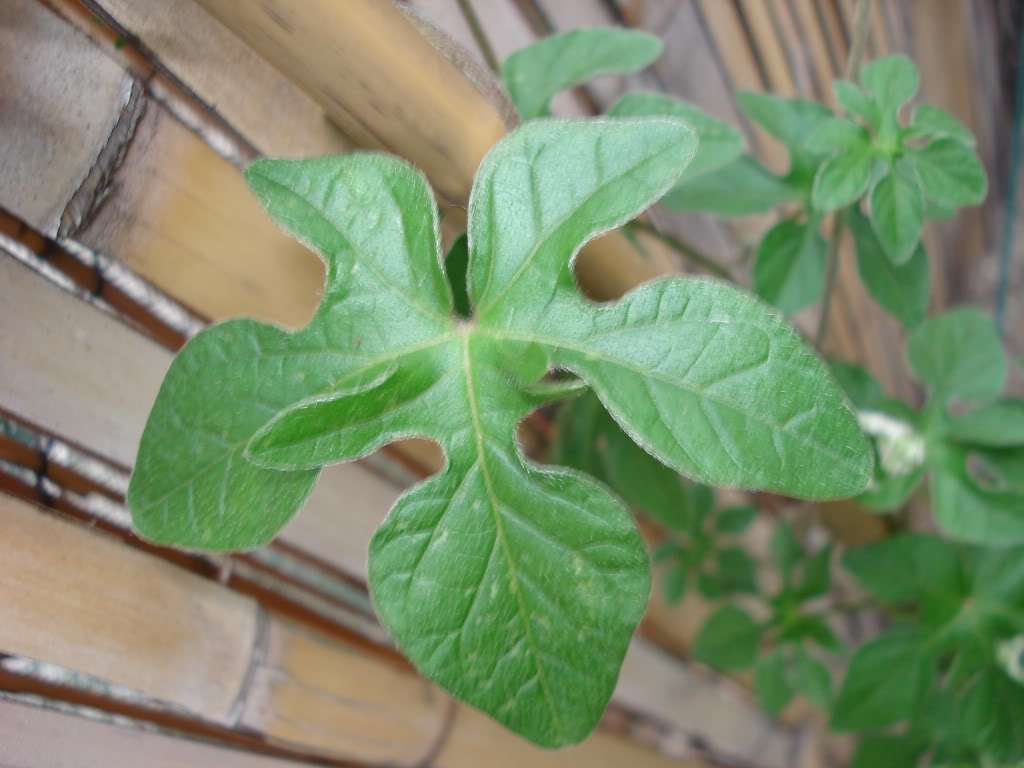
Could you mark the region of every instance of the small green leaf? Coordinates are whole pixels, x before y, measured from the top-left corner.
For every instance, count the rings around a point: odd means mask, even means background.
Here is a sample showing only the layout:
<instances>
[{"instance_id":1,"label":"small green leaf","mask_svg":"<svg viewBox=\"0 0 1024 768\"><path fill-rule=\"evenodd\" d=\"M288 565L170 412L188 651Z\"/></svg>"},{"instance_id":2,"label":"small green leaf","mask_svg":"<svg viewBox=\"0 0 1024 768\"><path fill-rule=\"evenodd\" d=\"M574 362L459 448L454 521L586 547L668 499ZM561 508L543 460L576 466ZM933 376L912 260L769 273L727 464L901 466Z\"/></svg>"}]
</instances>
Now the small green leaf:
<instances>
[{"instance_id":1,"label":"small green leaf","mask_svg":"<svg viewBox=\"0 0 1024 768\"><path fill-rule=\"evenodd\" d=\"M863 285L878 304L895 317L907 328L913 328L920 324L926 313L930 295L930 277L928 259L923 246L918 243L910 259L897 267L879 242L876 231L863 215L854 208L848 212L847 220L855 241L858 271Z\"/></svg>"},{"instance_id":2,"label":"small green leaf","mask_svg":"<svg viewBox=\"0 0 1024 768\"><path fill-rule=\"evenodd\" d=\"M989 546L1004 547L1024 542L1024 494L1009 492L994 492L983 489L968 474L969 447L952 444L935 444L929 448L928 461L931 472L930 491L934 517L940 528L951 537Z\"/></svg>"},{"instance_id":3,"label":"small green leaf","mask_svg":"<svg viewBox=\"0 0 1024 768\"><path fill-rule=\"evenodd\" d=\"M945 110L926 104L920 104L915 107L907 132L909 137L933 140L943 138L955 139L970 148L974 148L976 143L973 135L967 127L957 118Z\"/></svg>"},{"instance_id":4,"label":"small green leaf","mask_svg":"<svg viewBox=\"0 0 1024 768\"><path fill-rule=\"evenodd\" d=\"M1012 494L1024 497L1024 449L1018 447L990 448L974 445L967 456L968 475L975 486L984 491Z\"/></svg>"},{"instance_id":5,"label":"small green leaf","mask_svg":"<svg viewBox=\"0 0 1024 768\"><path fill-rule=\"evenodd\" d=\"M664 589L665 601L670 605L676 604L681 600L685 593L687 582L688 570L685 564L675 564L668 568L664 577Z\"/></svg>"},{"instance_id":6,"label":"small green leaf","mask_svg":"<svg viewBox=\"0 0 1024 768\"><path fill-rule=\"evenodd\" d=\"M466 282L466 276L469 260L468 238L464 233L456 239L451 246L445 258L445 271L450 283L456 313L462 317L469 318L472 313Z\"/></svg>"},{"instance_id":7,"label":"small green leaf","mask_svg":"<svg viewBox=\"0 0 1024 768\"><path fill-rule=\"evenodd\" d=\"M912 60L904 55L893 55L874 60L866 65L861 72L860 81L862 85L878 104L883 112L895 113L918 92L920 84L920 75Z\"/></svg>"},{"instance_id":8,"label":"small green leaf","mask_svg":"<svg viewBox=\"0 0 1024 768\"><path fill-rule=\"evenodd\" d=\"M833 651L839 650L841 646L840 640L835 633L822 617L809 614L801 614L787 623L779 633L779 642L793 642L807 639L828 650Z\"/></svg>"},{"instance_id":9,"label":"small green leaf","mask_svg":"<svg viewBox=\"0 0 1024 768\"><path fill-rule=\"evenodd\" d=\"M730 547L718 551L716 559L717 577L723 593L727 594L740 593L757 594L756 563L744 549L736 547Z\"/></svg>"},{"instance_id":10,"label":"small green leaf","mask_svg":"<svg viewBox=\"0 0 1024 768\"><path fill-rule=\"evenodd\" d=\"M757 509L749 506L740 506L723 509L715 516L715 530L720 533L727 534L738 534L743 532L751 523L757 515Z\"/></svg>"},{"instance_id":11,"label":"small green leaf","mask_svg":"<svg viewBox=\"0 0 1024 768\"><path fill-rule=\"evenodd\" d=\"M863 196L874 178L877 160L876 156L869 148L858 148L834 157L826 161L819 167L815 177L812 193L812 201L815 209L824 212L837 210L854 202Z\"/></svg>"},{"instance_id":12,"label":"small green leaf","mask_svg":"<svg viewBox=\"0 0 1024 768\"><path fill-rule=\"evenodd\" d=\"M955 207L978 204L985 198L987 191L987 178L983 167L972 149L955 139L939 139L922 148L909 150L905 156L914 166L927 197L941 205Z\"/></svg>"},{"instance_id":13,"label":"small green leaf","mask_svg":"<svg viewBox=\"0 0 1024 768\"><path fill-rule=\"evenodd\" d=\"M725 216L742 216L765 212L782 203L802 200L802 193L762 167L758 162L748 155L743 155L732 162L704 175L686 180L671 190L662 200L663 206L680 211L703 211Z\"/></svg>"},{"instance_id":14,"label":"small green leaf","mask_svg":"<svg viewBox=\"0 0 1024 768\"><path fill-rule=\"evenodd\" d=\"M599 76L631 73L644 69L661 55L662 45L657 37L643 32L614 27L576 29L565 33L548 37L514 52L506 60L501 70L506 91L524 121L547 115L549 102L555 94L564 89L582 84Z\"/></svg>"},{"instance_id":15,"label":"small green leaf","mask_svg":"<svg viewBox=\"0 0 1024 768\"><path fill-rule=\"evenodd\" d=\"M681 182L719 168L737 159L745 150L746 143L741 131L732 125L711 117L693 105L662 94L645 92L632 92L625 95L608 110L608 117L670 117L682 119L694 129L698 138L697 152L681 177Z\"/></svg>"},{"instance_id":16,"label":"small green leaf","mask_svg":"<svg viewBox=\"0 0 1024 768\"><path fill-rule=\"evenodd\" d=\"M710 601L716 600L724 596L727 592L726 588L717 572L705 570L700 572L698 576L698 590L703 598Z\"/></svg>"},{"instance_id":17,"label":"small green leaf","mask_svg":"<svg viewBox=\"0 0 1024 768\"><path fill-rule=\"evenodd\" d=\"M928 741L916 734L878 734L861 737L853 756L850 768L911 768L917 765L919 759L929 746Z\"/></svg>"},{"instance_id":18,"label":"small green leaf","mask_svg":"<svg viewBox=\"0 0 1024 768\"><path fill-rule=\"evenodd\" d=\"M893 265L900 266L909 261L919 246L924 220L924 198L919 179L912 163L902 158L895 161L890 170L874 187L870 196L870 220L878 239Z\"/></svg>"},{"instance_id":19,"label":"small green leaf","mask_svg":"<svg viewBox=\"0 0 1024 768\"><path fill-rule=\"evenodd\" d=\"M924 471L922 467L903 475L890 475L881 468L880 464L876 462L876 475L872 486L862 494L857 497L858 502L871 509L881 512L889 512L897 510L907 503L919 486Z\"/></svg>"},{"instance_id":20,"label":"small green leaf","mask_svg":"<svg viewBox=\"0 0 1024 768\"><path fill-rule=\"evenodd\" d=\"M860 647L853 656L833 708L831 727L839 731L860 731L886 727L904 720L913 715L931 674L932 665L920 650L921 639L915 634L893 631Z\"/></svg>"},{"instance_id":21,"label":"small green leaf","mask_svg":"<svg viewBox=\"0 0 1024 768\"><path fill-rule=\"evenodd\" d=\"M928 534L901 534L864 545L846 552L842 559L842 564L866 590L883 602L895 604L935 599L957 602L965 596L967 588L962 564L955 547L944 540Z\"/></svg>"},{"instance_id":22,"label":"small green leaf","mask_svg":"<svg viewBox=\"0 0 1024 768\"><path fill-rule=\"evenodd\" d=\"M976 409L952 419L948 425L946 435L950 439L982 446L1005 447L1024 445L1024 399L1005 399Z\"/></svg>"},{"instance_id":23,"label":"small green leaf","mask_svg":"<svg viewBox=\"0 0 1024 768\"><path fill-rule=\"evenodd\" d=\"M793 697L794 692L786 678L786 661L780 652L774 652L758 659L755 672L755 692L761 708L770 715L777 716Z\"/></svg>"},{"instance_id":24,"label":"small green leaf","mask_svg":"<svg viewBox=\"0 0 1024 768\"><path fill-rule=\"evenodd\" d=\"M805 144L805 149L810 152L824 154L850 151L865 148L869 141L869 136L865 128L860 124L847 118L835 117L822 121L808 137Z\"/></svg>"},{"instance_id":25,"label":"small green leaf","mask_svg":"<svg viewBox=\"0 0 1024 768\"><path fill-rule=\"evenodd\" d=\"M698 660L725 671L736 671L750 666L755 662L760 636L760 628L747 612L733 605L725 605L709 618L700 631L695 641L694 654Z\"/></svg>"},{"instance_id":26,"label":"small green leaf","mask_svg":"<svg viewBox=\"0 0 1024 768\"><path fill-rule=\"evenodd\" d=\"M823 288L827 258L827 244L820 234L817 217L811 216L804 224L792 219L786 219L775 225L763 238L758 247L753 273L754 288L759 296L778 307L787 315L795 313L814 303L820 298Z\"/></svg>"},{"instance_id":27,"label":"small green leaf","mask_svg":"<svg viewBox=\"0 0 1024 768\"><path fill-rule=\"evenodd\" d=\"M880 121L878 105L856 84L846 80L838 79L833 81L833 90L836 101L844 112L861 118L876 131Z\"/></svg>"},{"instance_id":28,"label":"small green leaf","mask_svg":"<svg viewBox=\"0 0 1024 768\"><path fill-rule=\"evenodd\" d=\"M831 674L825 665L811 656L804 647L798 647L795 653L793 669L791 677L793 686L796 692L806 697L826 713L830 710L832 697L831 684Z\"/></svg>"},{"instance_id":29,"label":"small green leaf","mask_svg":"<svg viewBox=\"0 0 1024 768\"><path fill-rule=\"evenodd\" d=\"M795 592L798 599L805 600L821 596L827 593L831 585L831 546L825 546L803 562L800 579Z\"/></svg>"},{"instance_id":30,"label":"small green leaf","mask_svg":"<svg viewBox=\"0 0 1024 768\"><path fill-rule=\"evenodd\" d=\"M788 585L793 568L802 556L802 550L794 535L791 524L785 520L780 520L774 528L771 540L771 549L775 562L783 574L784 582Z\"/></svg>"},{"instance_id":31,"label":"small green leaf","mask_svg":"<svg viewBox=\"0 0 1024 768\"><path fill-rule=\"evenodd\" d=\"M565 403L559 407L556 418L555 437L550 447L549 458L550 463L569 467L580 470L594 477L606 481L606 463L598 441L605 427L611 419L596 396L590 392L580 397Z\"/></svg>"},{"instance_id":32,"label":"small green leaf","mask_svg":"<svg viewBox=\"0 0 1024 768\"><path fill-rule=\"evenodd\" d=\"M966 402L984 403L1002 392L1007 372L1006 361L995 325L990 317L973 308L958 308L925 320L909 335L907 343L907 356L911 366L921 381L929 387L934 397L944 400L954 397Z\"/></svg>"}]
</instances>

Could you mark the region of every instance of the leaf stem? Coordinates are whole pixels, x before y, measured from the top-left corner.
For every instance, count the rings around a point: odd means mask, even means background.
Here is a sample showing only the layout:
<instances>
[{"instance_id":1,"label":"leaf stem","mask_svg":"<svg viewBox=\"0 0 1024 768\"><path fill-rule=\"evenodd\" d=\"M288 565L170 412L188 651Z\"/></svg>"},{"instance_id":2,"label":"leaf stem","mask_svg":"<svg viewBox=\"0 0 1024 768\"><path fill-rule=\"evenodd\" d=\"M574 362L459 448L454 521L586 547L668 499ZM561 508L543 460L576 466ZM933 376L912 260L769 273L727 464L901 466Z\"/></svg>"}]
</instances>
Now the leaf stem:
<instances>
[{"instance_id":1,"label":"leaf stem","mask_svg":"<svg viewBox=\"0 0 1024 768\"><path fill-rule=\"evenodd\" d=\"M826 277L818 324L815 339L815 347L820 351L827 334L831 305L839 268L840 249L845 223L845 212L841 210L835 213L829 249ZM845 79L855 81L859 75L870 27L870 17L873 0L857 0L854 16L854 29L845 69Z\"/></svg>"},{"instance_id":2,"label":"leaf stem","mask_svg":"<svg viewBox=\"0 0 1024 768\"><path fill-rule=\"evenodd\" d=\"M487 64L494 73L499 74L500 68L494 50L472 5L472 0L457 0L461 12Z\"/></svg>"},{"instance_id":3,"label":"leaf stem","mask_svg":"<svg viewBox=\"0 0 1024 768\"><path fill-rule=\"evenodd\" d=\"M635 220L629 223L635 229L646 233L667 245L688 260L714 274L727 280L734 281L732 276L728 269L717 263L693 246L671 235L664 233L651 224L639 220Z\"/></svg>"}]
</instances>

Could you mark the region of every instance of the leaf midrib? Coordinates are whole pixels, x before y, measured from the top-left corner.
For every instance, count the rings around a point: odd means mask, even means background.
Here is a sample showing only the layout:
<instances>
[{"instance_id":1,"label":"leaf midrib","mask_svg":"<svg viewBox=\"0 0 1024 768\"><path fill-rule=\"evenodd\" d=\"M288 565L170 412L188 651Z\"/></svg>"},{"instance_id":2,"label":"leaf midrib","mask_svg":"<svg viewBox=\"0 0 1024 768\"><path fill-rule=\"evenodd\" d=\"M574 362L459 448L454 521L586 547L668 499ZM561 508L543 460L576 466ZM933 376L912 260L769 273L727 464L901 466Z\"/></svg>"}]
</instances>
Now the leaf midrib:
<instances>
[{"instance_id":1,"label":"leaf midrib","mask_svg":"<svg viewBox=\"0 0 1024 768\"><path fill-rule=\"evenodd\" d=\"M559 737L563 734L558 712L547 681L522 595L523 587L517 575L517 568L509 547L499 509L499 502L491 477L491 473L487 461L483 427L479 412L474 385L472 364L470 350L470 341L476 328L467 327L463 334L463 363L467 394L467 402L469 409L477 454L477 462L480 467L494 521L496 534L500 542L509 571L510 579L516 587L511 590L516 600L520 619L524 628L524 632L555 729Z\"/></svg>"},{"instance_id":2,"label":"leaf midrib","mask_svg":"<svg viewBox=\"0 0 1024 768\"><path fill-rule=\"evenodd\" d=\"M539 344L554 348L566 349L598 360L625 368L645 378L652 378L687 391L694 395L735 411L757 422L790 436L802 444L822 451L832 458L844 462L849 461L849 457L834 453L819 443L812 442L804 436L735 403L719 398L681 380L677 380L661 374L643 369L617 358L596 356L593 348L563 340L528 334L478 329L496 340L506 340ZM573 371L585 379L590 378L579 371Z\"/></svg>"}]
</instances>

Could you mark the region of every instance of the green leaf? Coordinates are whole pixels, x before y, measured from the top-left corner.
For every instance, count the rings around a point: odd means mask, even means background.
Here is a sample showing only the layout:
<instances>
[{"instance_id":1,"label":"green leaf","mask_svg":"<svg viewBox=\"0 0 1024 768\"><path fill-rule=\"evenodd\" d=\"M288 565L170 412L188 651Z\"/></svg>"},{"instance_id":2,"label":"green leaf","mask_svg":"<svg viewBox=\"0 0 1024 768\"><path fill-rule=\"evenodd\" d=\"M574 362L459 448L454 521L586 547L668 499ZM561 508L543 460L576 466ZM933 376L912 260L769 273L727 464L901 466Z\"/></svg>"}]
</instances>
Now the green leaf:
<instances>
[{"instance_id":1,"label":"green leaf","mask_svg":"<svg viewBox=\"0 0 1024 768\"><path fill-rule=\"evenodd\" d=\"M919 242L910 259L898 266L891 260L879 241L876 231L863 215L854 208L848 212L847 222L855 239L858 270L862 283L878 304L899 320L904 327L913 328L920 324L926 314L930 292L929 264L924 248Z\"/></svg>"},{"instance_id":2,"label":"green leaf","mask_svg":"<svg viewBox=\"0 0 1024 768\"><path fill-rule=\"evenodd\" d=\"M455 312L462 317L469 318L472 313L466 282L466 276L469 260L468 238L464 233L456 239L451 246L445 258L445 271L450 283L453 299Z\"/></svg>"},{"instance_id":3,"label":"green leaf","mask_svg":"<svg viewBox=\"0 0 1024 768\"><path fill-rule=\"evenodd\" d=\"M688 179L675 187L662 199L662 204L669 208L680 211L703 211L724 216L742 216L765 212L782 203L801 201L802 193L762 167L758 162L748 155L743 155L734 161L700 177Z\"/></svg>"},{"instance_id":4,"label":"green leaf","mask_svg":"<svg viewBox=\"0 0 1024 768\"><path fill-rule=\"evenodd\" d=\"M949 422L946 432L948 438L956 441L986 446L1003 447L1024 445L1024 399L1006 399L986 405L954 418Z\"/></svg>"},{"instance_id":5,"label":"green leaf","mask_svg":"<svg viewBox=\"0 0 1024 768\"><path fill-rule=\"evenodd\" d=\"M699 632L694 645L694 654L697 659L712 666L725 671L736 671L750 666L755 662L760 636L760 630L756 622L744 610L732 605L725 605L710 617Z\"/></svg>"},{"instance_id":6,"label":"green leaf","mask_svg":"<svg viewBox=\"0 0 1024 768\"><path fill-rule=\"evenodd\" d=\"M921 639L917 635L893 631L860 647L852 657L832 711L831 728L840 731L860 731L886 727L904 720L913 715L931 673L932 665L920 650Z\"/></svg>"},{"instance_id":7,"label":"green leaf","mask_svg":"<svg viewBox=\"0 0 1024 768\"><path fill-rule=\"evenodd\" d=\"M866 590L883 602L894 604L938 600L956 603L966 595L967 588L962 564L954 546L935 536L924 534L901 534L864 545L846 552L842 559L842 564Z\"/></svg>"},{"instance_id":8,"label":"green leaf","mask_svg":"<svg viewBox=\"0 0 1024 768\"><path fill-rule=\"evenodd\" d=\"M757 514L757 509L749 506L740 506L723 509L715 516L715 531L724 534L740 534L752 523Z\"/></svg>"},{"instance_id":9,"label":"green leaf","mask_svg":"<svg viewBox=\"0 0 1024 768\"><path fill-rule=\"evenodd\" d=\"M687 583L688 570L685 564L675 564L668 569L665 573L664 580L664 588L665 600L669 605L673 605L679 602L684 595Z\"/></svg>"},{"instance_id":10,"label":"green leaf","mask_svg":"<svg viewBox=\"0 0 1024 768\"><path fill-rule=\"evenodd\" d=\"M913 768L929 746L928 742L916 734L879 734L865 736L860 739L851 762L851 768Z\"/></svg>"},{"instance_id":11,"label":"green leaf","mask_svg":"<svg viewBox=\"0 0 1024 768\"><path fill-rule=\"evenodd\" d=\"M655 546L652 556L653 562L658 563L673 559L679 559L685 561L688 554L687 550L674 538L670 537L662 540Z\"/></svg>"},{"instance_id":12,"label":"green leaf","mask_svg":"<svg viewBox=\"0 0 1024 768\"><path fill-rule=\"evenodd\" d=\"M1001 449L984 447L973 445L967 456L967 467L968 475L972 483L980 490L1024 496L1024 449L1013 447Z\"/></svg>"},{"instance_id":13,"label":"green leaf","mask_svg":"<svg viewBox=\"0 0 1024 768\"><path fill-rule=\"evenodd\" d=\"M831 686L831 674L825 665L811 656L803 647L798 647L795 654L793 669L791 677L793 686L796 692L806 697L826 713L830 710L832 697Z\"/></svg>"},{"instance_id":14,"label":"green leaf","mask_svg":"<svg viewBox=\"0 0 1024 768\"><path fill-rule=\"evenodd\" d=\"M850 151L866 147L869 142L869 136L865 128L860 124L847 118L839 117L834 117L822 121L808 137L805 143L805 149L810 152L824 154Z\"/></svg>"},{"instance_id":15,"label":"green leaf","mask_svg":"<svg viewBox=\"0 0 1024 768\"><path fill-rule=\"evenodd\" d=\"M902 158L895 161L890 170L874 187L870 196L870 213L871 223L880 242L893 265L900 266L908 262L918 249L924 222L924 198L919 179L912 163Z\"/></svg>"},{"instance_id":16,"label":"green leaf","mask_svg":"<svg viewBox=\"0 0 1024 768\"><path fill-rule=\"evenodd\" d=\"M773 136L781 141L794 153L803 153L807 151L805 144L808 137L827 119L833 117L832 111L819 102L801 99L791 99L764 93L741 91L736 94L737 103L746 115Z\"/></svg>"},{"instance_id":17,"label":"green leaf","mask_svg":"<svg viewBox=\"0 0 1024 768\"><path fill-rule=\"evenodd\" d=\"M907 132L909 137L932 140L944 138L955 139L970 148L974 148L976 143L974 137L970 131L958 118L946 111L928 104L920 104L915 106Z\"/></svg>"},{"instance_id":18,"label":"green leaf","mask_svg":"<svg viewBox=\"0 0 1024 768\"><path fill-rule=\"evenodd\" d=\"M918 378L929 387L933 396L944 401L954 397L966 402L982 403L992 399L1002 391L1007 372L1006 361L995 325L991 318L974 308L957 308L927 319L910 334L907 343L907 357Z\"/></svg>"},{"instance_id":19,"label":"green leaf","mask_svg":"<svg viewBox=\"0 0 1024 768\"><path fill-rule=\"evenodd\" d=\"M744 549L736 547L730 547L718 551L716 559L717 579L723 594L743 593L756 594L758 591L756 573L756 565L753 559Z\"/></svg>"},{"instance_id":20,"label":"green leaf","mask_svg":"<svg viewBox=\"0 0 1024 768\"><path fill-rule=\"evenodd\" d=\"M557 412L555 436L550 447L549 462L580 470L599 479L607 481L604 456L600 449L599 439L611 418L593 393L586 393L580 397L562 404Z\"/></svg>"},{"instance_id":21,"label":"green leaf","mask_svg":"<svg viewBox=\"0 0 1024 768\"><path fill-rule=\"evenodd\" d=\"M501 71L506 91L524 121L549 114L548 105L553 96L561 90L579 85L600 76L616 74L626 74L642 70L661 55L662 45L657 37L643 32L614 27L576 29L565 33L548 37L514 52L506 60Z\"/></svg>"},{"instance_id":22,"label":"green leaf","mask_svg":"<svg viewBox=\"0 0 1024 768\"><path fill-rule=\"evenodd\" d=\"M860 73L860 81L865 90L870 94L880 107L882 111L895 113L918 92L920 84L920 75L912 60L904 55L893 55L874 60L867 64Z\"/></svg>"},{"instance_id":23,"label":"green leaf","mask_svg":"<svg viewBox=\"0 0 1024 768\"><path fill-rule=\"evenodd\" d=\"M854 364L836 360L829 360L830 370L842 389L856 408L863 410L876 410L886 398L881 386L871 374L863 368Z\"/></svg>"},{"instance_id":24,"label":"green leaf","mask_svg":"<svg viewBox=\"0 0 1024 768\"><path fill-rule=\"evenodd\" d=\"M606 471L609 485L630 504L639 508L659 522L673 530L684 531L689 527L691 514L688 495L678 474L661 463L641 448L609 418L600 432L606 446Z\"/></svg>"},{"instance_id":25,"label":"green leaf","mask_svg":"<svg viewBox=\"0 0 1024 768\"><path fill-rule=\"evenodd\" d=\"M780 632L779 637L779 642L790 641L811 640L823 648L836 652L841 646L839 639L829 625L819 616L808 614L801 614L786 623Z\"/></svg>"},{"instance_id":26,"label":"green leaf","mask_svg":"<svg viewBox=\"0 0 1024 768\"><path fill-rule=\"evenodd\" d=\"M816 302L820 297L823 289L827 257L827 244L820 234L817 217L812 216L802 224L793 219L786 219L775 225L763 238L758 247L753 273L754 288L759 296L778 307L787 315L795 313Z\"/></svg>"},{"instance_id":27,"label":"green leaf","mask_svg":"<svg viewBox=\"0 0 1024 768\"><path fill-rule=\"evenodd\" d=\"M1024 542L1024 493L986 491L968 475L969 447L952 444L936 444L929 447L928 463L931 470L930 491L934 517L940 528L950 536L961 540L998 547L1004 547Z\"/></svg>"},{"instance_id":28,"label":"green leaf","mask_svg":"<svg viewBox=\"0 0 1024 768\"><path fill-rule=\"evenodd\" d=\"M811 599L826 594L831 587L831 575L830 568L832 547L826 546L804 561L800 579L796 591L797 598L803 600Z\"/></svg>"},{"instance_id":29,"label":"green leaf","mask_svg":"<svg viewBox=\"0 0 1024 768\"><path fill-rule=\"evenodd\" d=\"M774 527L771 540L771 551L776 564L783 574L784 582L788 585L793 568L803 555L801 548L794 535L791 524L785 520L780 520Z\"/></svg>"},{"instance_id":30,"label":"green leaf","mask_svg":"<svg viewBox=\"0 0 1024 768\"><path fill-rule=\"evenodd\" d=\"M696 153L681 177L682 182L721 167L737 159L744 152L746 144L743 134L739 129L729 124L711 117L693 105L662 94L646 92L631 92L623 96L607 112L608 117L670 117L682 119L695 130L699 141Z\"/></svg>"},{"instance_id":31,"label":"green leaf","mask_svg":"<svg viewBox=\"0 0 1024 768\"><path fill-rule=\"evenodd\" d=\"M987 178L983 167L972 149L955 139L938 139L921 148L909 150L905 156L913 165L928 198L942 205L956 207L979 204L985 198L987 191Z\"/></svg>"},{"instance_id":32,"label":"green leaf","mask_svg":"<svg viewBox=\"0 0 1024 768\"><path fill-rule=\"evenodd\" d=\"M837 79L833 81L833 90L836 101L844 112L859 117L877 131L880 120L878 105L856 84L847 80Z\"/></svg>"},{"instance_id":33,"label":"green leaf","mask_svg":"<svg viewBox=\"0 0 1024 768\"><path fill-rule=\"evenodd\" d=\"M963 695L960 707L960 716L963 720L963 728L970 736L972 742L993 759L996 764L1006 765L1019 763L1024 757L1024 730L1021 726L1020 714L1024 709L1024 685L1010 679L1003 671L996 667L989 667L983 671Z\"/></svg>"},{"instance_id":34,"label":"green leaf","mask_svg":"<svg viewBox=\"0 0 1024 768\"><path fill-rule=\"evenodd\" d=\"M881 512L889 512L897 510L906 504L919 486L924 470L920 467L910 473L901 475L890 475L881 467L880 463L876 463L876 472L873 484L869 489L857 497L858 502L871 509Z\"/></svg>"},{"instance_id":35,"label":"green leaf","mask_svg":"<svg viewBox=\"0 0 1024 768\"><path fill-rule=\"evenodd\" d=\"M437 209L424 178L402 160L370 153L301 160L260 160L246 172L250 184L275 221L323 255L328 271L321 306L308 326L291 334L253 321L230 321L199 334L173 364L147 427L128 497L138 528L167 542L205 548L252 547L269 540L301 503L320 465L356 459L395 439L418 435L435 440L447 455L444 470L403 494L374 536L369 551L369 587L378 615L398 646L425 676L541 746L579 742L596 724L613 689L630 636L640 619L651 587L646 552L629 512L603 485L575 471L528 463L515 440L516 427L530 411L579 387L582 382L547 379L552 369L580 374L637 442L673 466L706 478L822 498L861 490L871 459L853 417L818 360L774 313L732 287L674 276L640 288L619 301L597 306L581 297L571 271L572 258L586 240L630 220L676 182L695 148L693 133L679 121L655 120L533 121L503 139L481 164L470 200L468 293L476 315L469 321L458 319L438 242Z\"/></svg>"},{"instance_id":36,"label":"green leaf","mask_svg":"<svg viewBox=\"0 0 1024 768\"><path fill-rule=\"evenodd\" d=\"M755 692L761 708L770 715L774 716L780 713L793 696L794 692L786 678L786 661L780 652L774 652L758 659L755 672Z\"/></svg>"},{"instance_id":37,"label":"green leaf","mask_svg":"<svg viewBox=\"0 0 1024 768\"><path fill-rule=\"evenodd\" d=\"M848 205L861 198L867 190L875 174L877 156L868 148L857 148L827 160L819 167L815 177L812 193L812 201L815 209L824 212L833 211Z\"/></svg>"}]
</instances>

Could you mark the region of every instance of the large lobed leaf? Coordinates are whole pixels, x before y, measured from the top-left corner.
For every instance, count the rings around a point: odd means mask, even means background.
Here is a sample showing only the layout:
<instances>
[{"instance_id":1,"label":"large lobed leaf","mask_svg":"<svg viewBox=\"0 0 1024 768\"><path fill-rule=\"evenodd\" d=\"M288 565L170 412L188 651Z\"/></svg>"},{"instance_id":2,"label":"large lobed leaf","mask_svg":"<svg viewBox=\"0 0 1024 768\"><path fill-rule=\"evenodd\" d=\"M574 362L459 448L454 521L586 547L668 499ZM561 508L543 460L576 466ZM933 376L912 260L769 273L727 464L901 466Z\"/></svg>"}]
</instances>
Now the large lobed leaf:
<instances>
[{"instance_id":1,"label":"large lobed leaf","mask_svg":"<svg viewBox=\"0 0 1024 768\"><path fill-rule=\"evenodd\" d=\"M329 266L323 301L310 325L292 334L254 321L233 321L197 335L173 365L146 429L128 499L139 531L162 542L207 549L255 547L267 542L300 506L320 465L354 459L402 436L436 439L448 457L444 471L403 495L371 541L368 580L377 611L398 645L425 675L538 744L556 746L579 741L592 729L610 697L628 641L646 605L650 582L645 550L625 506L603 486L575 471L538 467L526 461L515 442L515 429L526 413L575 386L536 386L551 368L571 369L592 386L616 420L643 448L679 472L717 484L747 486L818 499L854 494L865 486L872 460L855 420L821 363L782 319L742 292L724 284L673 277L640 287L621 300L599 307L580 297L570 264L583 242L632 218L675 183L696 149L692 130L676 120L533 121L499 143L482 163L471 196L466 293L457 302L470 321L457 317L438 244L436 207L423 177L398 159L371 154L293 161L259 160L246 176L274 220L319 252Z\"/></svg>"}]
</instances>

